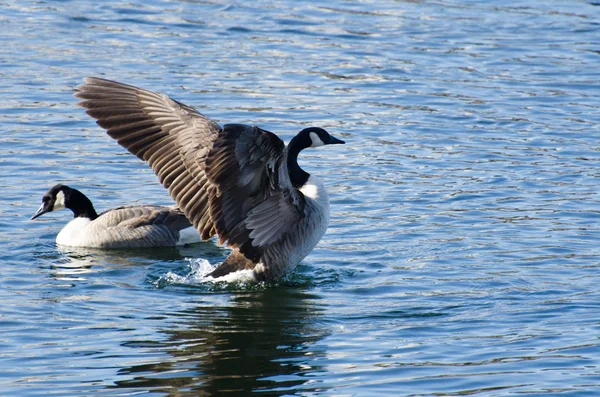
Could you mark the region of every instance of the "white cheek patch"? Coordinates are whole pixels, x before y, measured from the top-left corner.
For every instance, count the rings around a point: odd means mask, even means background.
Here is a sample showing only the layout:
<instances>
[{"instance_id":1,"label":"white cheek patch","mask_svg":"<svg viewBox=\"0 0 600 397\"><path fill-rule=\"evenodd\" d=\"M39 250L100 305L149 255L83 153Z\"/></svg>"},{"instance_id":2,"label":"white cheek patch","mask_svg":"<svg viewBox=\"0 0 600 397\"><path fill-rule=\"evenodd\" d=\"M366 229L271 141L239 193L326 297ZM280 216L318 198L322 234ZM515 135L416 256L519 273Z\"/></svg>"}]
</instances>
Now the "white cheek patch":
<instances>
[{"instance_id":1,"label":"white cheek patch","mask_svg":"<svg viewBox=\"0 0 600 397\"><path fill-rule=\"evenodd\" d=\"M316 147L325 145L324 144L324 143L316 133L312 132L310 132L310 137L312 142L311 147Z\"/></svg>"},{"instance_id":2,"label":"white cheek patch","mask_svg":"<svg viewBox=\"0 0 600 397\"><path fill-rule=\"evenodd\" d=\"M65 208L65 201L64 193L61 191L60 190L56 196L54 203L53 210L56 210Z\"/></svg>"}]
</instances>

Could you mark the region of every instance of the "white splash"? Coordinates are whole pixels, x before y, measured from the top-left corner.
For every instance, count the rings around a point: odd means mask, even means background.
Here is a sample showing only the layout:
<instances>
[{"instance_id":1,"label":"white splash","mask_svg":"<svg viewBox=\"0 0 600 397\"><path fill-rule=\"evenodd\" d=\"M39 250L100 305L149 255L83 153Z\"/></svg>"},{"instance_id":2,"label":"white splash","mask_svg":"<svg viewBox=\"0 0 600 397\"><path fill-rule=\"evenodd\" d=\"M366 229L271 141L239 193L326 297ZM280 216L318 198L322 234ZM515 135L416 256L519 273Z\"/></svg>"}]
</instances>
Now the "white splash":
<instances>
[{"instance_id":1,"label":"white splash","mask_svg":"<svg viewBox=\"0 0 600 397\"><path fill-rule=\"evenodd\" d=\"M196 259L189 259L191 271L187 275L181 276L172 272L168 272L158 280L157 285L172 284L195 285L207 283L218 283L222 282L231 283L255 283L256 281L252 270L243 270L225 275L221 277L215 278L207 275L217 267L212 265L205 259L198 258Z\"/></svg>"}]
</instances>

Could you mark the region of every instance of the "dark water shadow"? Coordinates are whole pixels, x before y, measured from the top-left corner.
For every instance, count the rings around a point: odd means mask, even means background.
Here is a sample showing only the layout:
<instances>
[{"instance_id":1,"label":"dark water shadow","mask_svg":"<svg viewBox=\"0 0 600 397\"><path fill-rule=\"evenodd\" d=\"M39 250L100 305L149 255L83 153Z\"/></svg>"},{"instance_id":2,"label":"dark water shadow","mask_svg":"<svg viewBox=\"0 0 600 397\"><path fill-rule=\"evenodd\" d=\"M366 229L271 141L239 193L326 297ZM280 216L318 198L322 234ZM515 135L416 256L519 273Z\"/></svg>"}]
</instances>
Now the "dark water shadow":
<instances>
[{"instance_id":1,"label":"dark water shadow","mask_svg":"<svg viewBox=\"0 0 600 397\"><path fill-rule=\"evenodd\" d=\"M322 310L316 302L317 296L291 288L270 288L263 291L244 292L231 295L226 306L201 305L192 310L172 313L171 325L160 331L167 336L166 340L156 341L132 341L123 343L129 347L169 353L166 358L154 363L129 366L121 369L118 374L129 379L116 382L111 388L154 391L179 396L246 395L257 392L263 395L279 395L292 393L299 388L304 392L311 391L310 380L315 378L307 375L323 370L313 363L327 353L316 343L328 335L327 329L318 323Z\"/></svg>"}]
</instances>

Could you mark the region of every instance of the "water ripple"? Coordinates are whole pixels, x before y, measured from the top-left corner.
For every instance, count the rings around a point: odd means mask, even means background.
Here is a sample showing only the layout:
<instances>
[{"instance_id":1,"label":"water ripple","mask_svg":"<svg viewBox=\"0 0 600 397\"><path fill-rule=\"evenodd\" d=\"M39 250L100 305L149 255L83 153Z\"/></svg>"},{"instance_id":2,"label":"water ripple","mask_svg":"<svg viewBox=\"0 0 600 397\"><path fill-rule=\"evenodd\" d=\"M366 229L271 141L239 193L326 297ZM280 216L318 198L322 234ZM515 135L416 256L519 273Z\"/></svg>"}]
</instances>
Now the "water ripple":
<instances>
[{"instance_id":1,"label":"water ripple","mask_svg":"<svg viewBox=\"0 0 600 397\"><path fill-rule=\"evenodd\" d=\"M600 390L598 327L599 154L597 140L600 122L597 4L592 2L410 1L302 3L287 1L224 5L216 1L42 2L24 1L6 3L0 18L4 38L0 56L1 133L0 213L2 325L0 395L119 395L144 393L154 395L332 395L405 396L594 395ZM327 183L332 203L331 226L319 246L285 279L266 285L208 283L201 276L228 254L210 242L170 249L101 251L57 249L53 240L70 215L58 212L36 222L29 221L47 187L62 181L87 191L99 210L132 203L173 203L146 165L121 149L76 106L72 91L85 75L99 75L161 91L220 121L257 124L288 139L304 126L323 126L349 143L305 154L301 165Z\"/></svg>"}]
</instances>

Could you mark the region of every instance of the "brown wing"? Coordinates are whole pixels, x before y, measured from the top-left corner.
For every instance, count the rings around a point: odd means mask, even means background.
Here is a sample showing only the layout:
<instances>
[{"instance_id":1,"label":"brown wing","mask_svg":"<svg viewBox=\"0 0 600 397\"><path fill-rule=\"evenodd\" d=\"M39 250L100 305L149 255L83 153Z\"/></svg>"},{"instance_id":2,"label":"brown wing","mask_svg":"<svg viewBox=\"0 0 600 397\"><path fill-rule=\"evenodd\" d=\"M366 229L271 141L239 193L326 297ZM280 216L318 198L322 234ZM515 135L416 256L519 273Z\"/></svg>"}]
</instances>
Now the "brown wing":
<instances>
[{"instance_id":1,"label":"brown wing","mask_svg":"<svg viewBox=\"0 0 600 397\"><path fill-rule=\"evenodd\" d=\"M247 258L255 262L259 260L264 250L290 231L303 217L305 205L304 196L291 186L285 162L285 145L276 135L256 127L229 123L222 129L215 123L192 108L159 94L135 87L99 78L86 78L75 96L83 100L79 103L121 145L140 158L147 161L178 205L205 239L217 233L220 242L239 249Z\"/></svg>"},{"instance_id":2,"label":"brown wing","mask_svg":"<svg viewBox=\"0 0 600 397\"><path fill-rule=\"evenodd\" d=\"M204 167L206 156L221 129L216 123L190 107L172 100L166 96L136 87L103 79L87 77L74 96L82 100L79 105L87 109L86 113L97 120L97 124L106 129L108 134L129 151L147 162L158 176L160 181L168 190L171 196L200 233L203 239L207 239L216 233L208 209L208 193L210 186L204 171Z\"/></svg>"}]
</instances>

